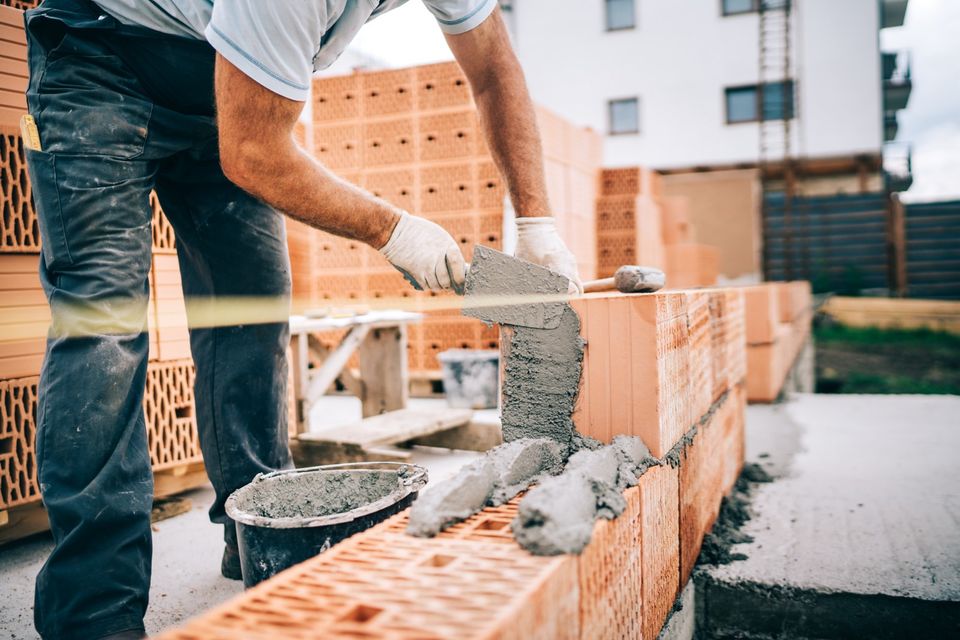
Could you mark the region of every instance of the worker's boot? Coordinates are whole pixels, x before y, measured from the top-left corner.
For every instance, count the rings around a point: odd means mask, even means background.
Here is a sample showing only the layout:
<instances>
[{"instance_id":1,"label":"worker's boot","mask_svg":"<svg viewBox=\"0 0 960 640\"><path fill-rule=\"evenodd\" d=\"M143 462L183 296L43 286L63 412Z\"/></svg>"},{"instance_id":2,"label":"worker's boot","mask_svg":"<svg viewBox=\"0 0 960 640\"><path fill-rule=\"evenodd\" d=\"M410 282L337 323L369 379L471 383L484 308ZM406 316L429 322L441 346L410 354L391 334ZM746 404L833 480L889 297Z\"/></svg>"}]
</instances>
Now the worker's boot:
<instances>
[{"instance_id":1,"label":"worker's boot","mask_svg":"<svg viewBox=\"0 0 960 640\"><path fill-rule=\"evenodd\" d=\"M142 640L148 637L146 635L142 630L131 629L101 637L97 640Z\"/></svg>"},{"instance_id":2,"label":"worker's boot","mask_svg":"<svg viewBox=\"0 0 960 640\"><path fill-rule=\"evenodd\" d=\"M226 545L224 549L221 565L221 573L225 578L233 580L242 580L242 574L239 551L235 546Z\"/></svg>"}]
</instances>

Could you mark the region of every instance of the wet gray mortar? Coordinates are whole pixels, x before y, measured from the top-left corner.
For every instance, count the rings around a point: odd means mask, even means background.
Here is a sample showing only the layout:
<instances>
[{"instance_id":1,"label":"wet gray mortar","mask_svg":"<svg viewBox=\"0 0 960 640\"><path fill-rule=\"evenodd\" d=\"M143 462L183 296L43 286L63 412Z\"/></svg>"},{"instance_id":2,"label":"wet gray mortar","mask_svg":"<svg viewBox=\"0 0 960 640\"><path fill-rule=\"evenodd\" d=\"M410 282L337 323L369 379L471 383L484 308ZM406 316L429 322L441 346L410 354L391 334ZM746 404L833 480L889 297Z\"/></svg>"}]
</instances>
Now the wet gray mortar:
<instances>
[{"instance_id":1,"label":"wet gray mortar","mask_svg":"<svg viewBox=\"0 0 960 640\"><path fill-rule=\"evenodd\" d=\"M608 447L575 432L572 416L580 386L584 346L577 314L567 302L544 302L535 304L467 309L464 314L504 325L506 337L502 407L504 445L488 452L483 458L463 468L456 476L425 494L413 506L407 531L412 535L431 536L487 507L502 504L533 484L537 484L522 501L512 529L520 545L535 554L579 553L587 544L597 517L614 518L626 508L622 491L633 484L648 467L657 463L639 438L620 436ZM516 295L551 295L567 291L567 278L478 245L466 284L466 296L495 296L507 290Z\"/></svg>"}]
</instances>

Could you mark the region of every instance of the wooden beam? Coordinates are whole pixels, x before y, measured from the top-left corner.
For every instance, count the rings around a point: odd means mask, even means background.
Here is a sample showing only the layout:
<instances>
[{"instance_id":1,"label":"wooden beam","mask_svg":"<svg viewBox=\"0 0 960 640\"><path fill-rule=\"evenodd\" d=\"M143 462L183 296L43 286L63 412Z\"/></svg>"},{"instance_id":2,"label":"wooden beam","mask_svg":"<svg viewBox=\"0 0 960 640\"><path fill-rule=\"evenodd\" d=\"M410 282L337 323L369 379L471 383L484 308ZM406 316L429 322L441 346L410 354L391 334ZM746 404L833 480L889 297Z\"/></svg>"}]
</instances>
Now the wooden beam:
<instances>
[{"instance_id":1,"label":"wooden beam","mask_svg":"<svg viewBox=\"0 0 960 640\"><path fill-rule=\"evenodd\" d=\"M373 329L359 347L360 375L362 382L362 414L364 418L406 408L409 395L409 376L406 351L407 337L406 326L402 325L395 327Z\"/></svg>"}]
</instances>

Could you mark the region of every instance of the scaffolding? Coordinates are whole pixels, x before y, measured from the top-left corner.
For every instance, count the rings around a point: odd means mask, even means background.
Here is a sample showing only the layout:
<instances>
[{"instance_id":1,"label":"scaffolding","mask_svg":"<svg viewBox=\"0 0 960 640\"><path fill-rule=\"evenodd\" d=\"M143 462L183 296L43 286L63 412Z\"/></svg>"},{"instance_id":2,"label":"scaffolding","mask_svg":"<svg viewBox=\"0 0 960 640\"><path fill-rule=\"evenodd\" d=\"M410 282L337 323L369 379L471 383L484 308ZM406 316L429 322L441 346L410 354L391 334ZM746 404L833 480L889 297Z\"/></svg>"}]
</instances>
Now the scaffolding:
<instances>
[{"instance_id":1,"label":"scaffolding","mask_svg":"<svg viewBox=\"0 0 960 640\"><path fill-rule=\"evenodd\" d=\"M780 240L782 249L780 253L787 279L793 279L793 200L796 195L797 169L791 146L793 137L792 126L797 113L796 83L794 79L792 52L792 17L794 9L792 0L757 0L759 17L759 79L757 92L759 131L759 170L763 193L763 208L762 212L764 245L763 257L765 274L771 273L770 231L770 218L771 194L782 193L781 229Z\"/></svg>"}]
</instances>

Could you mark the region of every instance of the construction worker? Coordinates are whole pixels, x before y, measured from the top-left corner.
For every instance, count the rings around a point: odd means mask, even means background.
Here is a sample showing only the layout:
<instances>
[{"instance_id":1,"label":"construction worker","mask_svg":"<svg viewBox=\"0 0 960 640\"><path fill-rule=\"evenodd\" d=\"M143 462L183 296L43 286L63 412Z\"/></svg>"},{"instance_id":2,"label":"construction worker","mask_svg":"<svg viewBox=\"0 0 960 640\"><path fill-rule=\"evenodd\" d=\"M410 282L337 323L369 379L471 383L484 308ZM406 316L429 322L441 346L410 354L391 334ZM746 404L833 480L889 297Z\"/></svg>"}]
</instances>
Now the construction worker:
<instances>
[{"instance_id":1,"label":"construction worker","mask_svg":"<svg viewBox=\"0 0 960 640\"><path fill-rule=\"evenodd\" d=\"M466 269L457 242L438 225L408 213L340 179L295 146L291 133L306 102L312 73L333 63L365 22L401 4L403 0L49 0L26 14L30 75L26 99L39 131L40 148L28 150L28 163L43 241L40 275L54 316L40 383L37 444L39 481L56 545L36 580L35 623L43 638L142 638L151 572L151 512L153 481L141 407L149 352L145 326L151 253L150 191L154 189L175 231L185 296L213 300L249 296L289 301L290 275L282 213L316 228L368 243L424 290L459 289ZM277 323L191 329L198 431L205 464L217 496L209 517L224 526L223 576L240 579L235 528L224 512L224 499L259 473L291 466L286 438L287 324ZM490 148L507 182L517 216L517 255L560 272L578 284L575 261L557 234L546 197L539 138L527 89L495 0L425 0L471 84Z\"/></svg>"}]
</instances>

